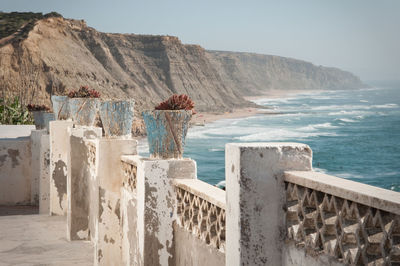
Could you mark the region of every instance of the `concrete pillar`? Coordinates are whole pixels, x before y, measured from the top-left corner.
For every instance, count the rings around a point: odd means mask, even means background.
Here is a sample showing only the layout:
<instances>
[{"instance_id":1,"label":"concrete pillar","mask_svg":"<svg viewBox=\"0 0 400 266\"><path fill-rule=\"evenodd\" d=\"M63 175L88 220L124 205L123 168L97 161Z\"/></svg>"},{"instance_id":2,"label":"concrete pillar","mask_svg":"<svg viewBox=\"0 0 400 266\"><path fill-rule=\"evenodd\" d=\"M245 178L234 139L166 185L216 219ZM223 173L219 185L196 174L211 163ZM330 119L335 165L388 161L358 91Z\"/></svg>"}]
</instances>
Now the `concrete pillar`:
<instances>
[{"instance_id":1,"label":"concrete pillar","mask_svg":"<svg viewBox=\"0 0 400 266\"><path fill-rule=\"evenodd\" d=\"M137 180L136 215L137 219L136 224L137 228L137 232L133 234L137 237L136 243L131 243L138 246L133 250L137 250L138 258L132 258L133 264L150 266L157 265L175 265L174 251L174 236L173 225L176 220L176 196L172 180L175 179L197 179L196 162L190 159L180 159L161 160L138 157L134 159L137 166ZM123 232L125 237L127 232Z\"/></svg>"},{"instance_id":2,"label":"concrete pillar","mask_svg":"<svg viewBox=\"0 0 400 266\"><path fill-rule=\"evenodd\" d=\"M41 137L40 160L40 168L39 191L39 214L50 214L50 155L49 138L49 134L43 134Z\"/></svg>"},{"instance_id":3,"label":"concrete pillar","mask_svg":"<svg viewBox=\"0 0 400 266\"><path fill-rule=\"evenodd\" d=\"M41 168L40 159L42 154L41 153L41 140L43 135L47 134L47 130L45 129L41 129L43 130L32 130L31 133L31 189L31 204L36 206L39 205L40 195L39 197L40 177L41 173L40 172Z\"/></svg>"},{"instance_id":4,"label":"concrete pillar","mask_svg":"<svg viewBox=\"0 0 400 266\"><path fill-rule=\"evenodd\" d=\"M51 175L50 182L50 215L66 215L67 211L67 177L70 173L70 140L68 131L73 125L73 121L63 120L59 120L55 121L50 121L50 171Z\"/></svg>"},{"instance_id":5,"label":"concrete pillar","mask_svg":"<svg viewBox=\"0 0 400 266\"><path fill-rule=\"evenodd\" d=\"M226 265L282 265L282 248L286 230L285 225L284 207L285 199L283 176L283 171L290 170L308 171L312 169L312 152L308 145L292 143L238 143L226 145L226 195L227 199L226 222Z\"/></svg>"},{"instance_id":6,"label":"concrete pillar","mask_svg":"<svg viewBox=\"0 0 400 266\"><path fill-rule=\"evenodd\" d=\"M137 141L132 139L111 139L103 138L98 140L97 162L98 204L98 218L97 227L94 232L95 252L95 265L122 265L121 228L120 205L121 191L123 179L123 174L121 158L122 155L133 155L137 154Z\"/></svg>"},{"instance_id":7,"label":"concrete pillar","mask_svg":"<svg viewBox=\"0 0 400 266\"><path fill-rule=\"evenodd\" d=\"M85 139L101 138L102 134L102 129L98 127L75 126L75 128L69 128L70 140L71 173L67 178L67 198L68 202L67 221L67 240L89 240L89 208L91 203L89 195L90 191L91 174L89 166L89 150L86 144Z\"/></svg>"}]
</instances>

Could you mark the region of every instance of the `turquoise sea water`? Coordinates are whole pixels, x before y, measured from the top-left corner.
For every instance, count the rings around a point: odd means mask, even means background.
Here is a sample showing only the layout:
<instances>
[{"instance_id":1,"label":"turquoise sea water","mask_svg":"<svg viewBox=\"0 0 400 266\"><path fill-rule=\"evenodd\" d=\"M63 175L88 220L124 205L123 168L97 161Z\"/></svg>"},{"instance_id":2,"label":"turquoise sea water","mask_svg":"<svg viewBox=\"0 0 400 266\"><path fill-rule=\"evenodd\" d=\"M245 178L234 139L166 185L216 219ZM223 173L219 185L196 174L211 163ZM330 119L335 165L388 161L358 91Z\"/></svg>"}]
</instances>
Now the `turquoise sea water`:
<instances>
[{"instance_id":1,"label":"turquoise sea water","mask_svg":"<svg viewBox=\"0 0 400 266\"><path fill-rule=\"evenodd\" d=\"M272 106L276 112L283 113L278 115L259 115L246 118L221 120L202 127L194 127L189 130L185 148L185 156L197 160L199 179L214 184L224 180L225 144L231 142L285 142L289 141L305 143L313 149L313 164L314 170L323 172L340 177L400 192L400 86L393 86L389 88L383 87L349 91L330 91L315 93L306 93L287 98L256 100L258 104Z\"/></svg>"}]
</instances>

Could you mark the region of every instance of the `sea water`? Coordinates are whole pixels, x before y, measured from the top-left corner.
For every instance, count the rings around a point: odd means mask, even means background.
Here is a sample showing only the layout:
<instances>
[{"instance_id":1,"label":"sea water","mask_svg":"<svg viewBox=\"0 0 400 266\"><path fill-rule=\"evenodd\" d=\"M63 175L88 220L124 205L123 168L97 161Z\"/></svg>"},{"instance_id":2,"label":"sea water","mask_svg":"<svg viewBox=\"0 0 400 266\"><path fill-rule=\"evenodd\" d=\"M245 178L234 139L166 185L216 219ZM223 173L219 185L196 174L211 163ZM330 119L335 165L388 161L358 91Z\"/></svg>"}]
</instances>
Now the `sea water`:
<instances>
[{"instance_id":1,"label":"sea water","mask_svg":"<svg viewBox=\"0 0 400 266\"><path fill-rule=\"evenodd\" d=\"M211 184L216 184L225 179L225 144L232 142L298 142L307 144L313 149L313 169L317 171L383 188L400 191L400 86L392 86L353 90L340 90L298 94L292 97L255 100L258 104L271 107L278 114L270 115L261 114L246 118L221 120L201 126L190 128L187 137L184 156L197 160L198 178Z\"/></svg>"}]
</instances>

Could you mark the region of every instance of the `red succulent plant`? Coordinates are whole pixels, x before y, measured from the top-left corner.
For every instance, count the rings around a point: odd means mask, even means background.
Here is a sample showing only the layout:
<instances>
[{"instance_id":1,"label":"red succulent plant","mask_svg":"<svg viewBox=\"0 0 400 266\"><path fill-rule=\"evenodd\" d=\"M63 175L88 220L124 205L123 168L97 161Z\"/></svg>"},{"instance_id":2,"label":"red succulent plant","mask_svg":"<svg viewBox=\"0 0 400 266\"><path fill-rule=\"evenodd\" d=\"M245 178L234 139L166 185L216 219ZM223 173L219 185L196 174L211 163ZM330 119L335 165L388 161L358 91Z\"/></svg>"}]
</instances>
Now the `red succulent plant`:
<instances>
[{"instance_id":1,"label":"red succulent plant","mask_svg":"<svg viewBox=\"0 0 400 266\"><path fill-rule=\"evenodd\" d=\"M32 104L28 104L27 107L28 110L31 111L44 111L49 112L50 110L50 108L48 106L44 105L38 105Z\"/></svg>"},{"instance_id":2,"label":"red succulent plant","mask_svg":"<svg viewBox=\"0 0 400 266\"><path fill-rule=\"evenodd\" d=\"M93 89L89 89L89 87L87 86L81 86L78 90L74 90L69 92L67 96L70 98L100 98L100 93L97 91Z\"/></svg>"},{"instance_id":3,"label":"red succulent plant","mask_svg":"<svg viewBox=\"0 0 400 266\"><path fill-rule=\"evenodd\" d=\"M179 95L175 94L155 107L156 110L192 110L192 114L196 113L194 109L195 104L194 103L190 98L188 95L184 94Z\"/></svg>"}]
</instances>

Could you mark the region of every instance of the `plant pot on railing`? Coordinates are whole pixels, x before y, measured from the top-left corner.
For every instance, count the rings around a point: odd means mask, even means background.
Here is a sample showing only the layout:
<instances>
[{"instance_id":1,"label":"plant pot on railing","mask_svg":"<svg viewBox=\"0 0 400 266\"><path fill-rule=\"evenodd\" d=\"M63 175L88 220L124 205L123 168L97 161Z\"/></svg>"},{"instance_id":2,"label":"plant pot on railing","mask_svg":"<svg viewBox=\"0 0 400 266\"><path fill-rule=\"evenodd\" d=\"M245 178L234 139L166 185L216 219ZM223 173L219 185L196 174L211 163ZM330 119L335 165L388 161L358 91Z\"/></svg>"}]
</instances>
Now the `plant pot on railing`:
<instances>
[{"instance_id":1,"label":"plant pot on railing","mask_svg":"<svg viewBox=\"0 0 400 266\"><path fill-rule=\"evenodd\" d=\"M73 90L68 93L68 107L69 113L74 123L74 124L84 126L94 126L98 111L100 102L99 97L100 97L100 93L93 89L91 89L87 86L82 86L77 90Z\"/></svg>"},{"instance_id":2,"label":"plant pot on railing","mask_svg":"<svg viewBox=\"0 0 400 266\"><path fill-rule=\"evenodd\" d=\"M150 157L155 158L167 159L174 158L178 159L182 158L184 149L185 139L189 126L189 122L192 116L192 111L182 110L155 110L153 111L146 111L142 113L146 127L148 143L149 147Z\"/></svg>"},{"instance_id":3,"label":"plant pot on railing","mask_svg":"<svg viewBox=\"0 0 400 266\"><path fill-rule=\"evenodd\" d=\"M66 96L62 96L52 95L51 98L52 103L53 107L54 116L56 120L65 120L69 118L70 118L69 110L68 105L68 97Z\"/></svg>"},{"instance_id":4,"label":"plant pot on railing","mask_svg":"<svg viewBox=\"0 0 400 266\"><path fill-rule=\"evenodd\" d=\"M68 101L68 105L71 118L76 125L89 126L94 126L97 114L99 108L100 100L97 98L70 98Z\"/></svg>"},{"instance_id":5,"label":"plant pot on railing","mask_svg":"<svg viewBox=\"0 0 400 266\"><path fill-rule=\"evenodd\" d=\"M119 137L123 136L130 137L131 135L132 125L134 114L134 100L122 101L117 101L109 100L101 103L100 110L100 117L106 137Z\"/></svg>"},{"instance_id":6,"label":"plant pot on railing","mask_svg":"<svg viewBox=\"0 0 400 266\"><path fill-rule=\"evenodd\" d=\"M36 129L48 129L49 127L49 122L54 120L54 114L50 112L50 108L48 106L44 105L28 104L27 109L31 112L33 116Z\"/></svg>"},{"instance_id":7,"label":"plant pot on railing","mask_svg":"<svg viewBox=\"0 0 400 266\"><path fill-rule=\"evenodd\" d=\"M55 120L55 118L54 113L43 111L32 111L33 116L34 118L34 122L37 130L38 129L49 129L49 122Z\"/></svg>"}]
</instances>

